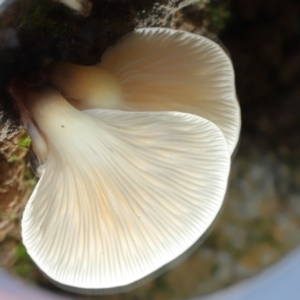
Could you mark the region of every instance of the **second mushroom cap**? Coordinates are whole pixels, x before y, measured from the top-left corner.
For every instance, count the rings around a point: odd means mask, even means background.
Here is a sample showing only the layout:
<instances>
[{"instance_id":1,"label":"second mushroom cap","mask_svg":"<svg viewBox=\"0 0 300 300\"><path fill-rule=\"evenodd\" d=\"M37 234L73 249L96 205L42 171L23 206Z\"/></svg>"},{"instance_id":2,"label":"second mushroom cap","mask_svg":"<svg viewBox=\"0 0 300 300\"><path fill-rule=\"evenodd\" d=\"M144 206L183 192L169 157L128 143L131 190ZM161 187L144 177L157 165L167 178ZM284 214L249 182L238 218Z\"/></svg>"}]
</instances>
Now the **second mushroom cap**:
<instances>
[{"instance_id":1,"label":"second mushroom cap","mask_svg":"<svg viewBox=\"0 0 300 300\"><path fill-rule=\"evenodd\" d=\"M104 53L99 64L95 66L78 66L71 64L57 62L52 64L48 69L48 77L74 105L80 109L86 109L99 107L132 111L177 111L191 113L201 116L217 125L224 135L228 145L228 151L232 154L236 146L239 136L241 122L239 105L236 97L233 68L230 59L220 46L205 37L178 30L163 28L145 28L136 30L126 36Z\"/></svg>"}]
</instances>

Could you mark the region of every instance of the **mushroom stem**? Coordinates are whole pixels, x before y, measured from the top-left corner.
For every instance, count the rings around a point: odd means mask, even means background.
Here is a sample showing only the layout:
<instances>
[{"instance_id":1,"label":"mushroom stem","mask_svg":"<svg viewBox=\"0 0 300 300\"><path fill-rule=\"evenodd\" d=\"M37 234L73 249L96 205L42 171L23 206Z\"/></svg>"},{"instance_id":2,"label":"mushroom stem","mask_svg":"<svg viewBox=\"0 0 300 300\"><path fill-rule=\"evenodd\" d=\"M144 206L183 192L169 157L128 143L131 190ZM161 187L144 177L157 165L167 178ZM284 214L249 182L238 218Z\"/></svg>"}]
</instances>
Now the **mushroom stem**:
<instances>
[{"instance_id":1,"label":"mushroom stem","mask_svg":"<svg viewBox=\"0 0 300 300\"><path fill-rule=\"evenodd\" d=\"M62 91L67 100L74 106L79 109L84 109L87 102L89 108L93 108L98 107L103 108L114 109L118 107L122 100L122 93L120 85L113 75L101 68L93 66L84 66L62 62L54 62L49 65L46 70L46 75L50 81L61 91Z\"/></svg>"},{"instance_id":2,"label":"mushroom stem","mask_svg":"<svg viewBox=\"0 0 300 300\"><path fill-rule=\"evenodd\" d=\"M11 94L17 101L17 103L20 108L21 117L25 128L32 139L33 150L41 163L45 161L47 157L49 148L61 148L57 151L62 151L63 148L70 148L68 144L75 140L74 136L74 132L78 132L82 130L83 124L86 121L81 113L69 103L64 98L58 91L49 85L44 85L36 87L29 87L21 82L19 82L12 85L10 89ZM77 120L83 120L81 122Z\"/></svg>"},{"instance_id":3,"label":"mushroom stem","mask_svg":"<svg viewBox=\"0 0 300 300\"><path fill-rule=\"evenodd\" d=\"M58 140L65 140L77 130L79 130L76 125L78 122L74 121L80 118L80 112L65 100L63 96L55 89L47 85L46 85L33 88L25 87L23 91L25 104L42 133L46 136L48 142L48 146L56 144Z\"/></svg>"},{"instance_id":4,"label":"mushroom stem","mask_svg":"<svg viewBox=\"0 0 300 300\"><path fill-rule=\"evenodd\" d=\"M26 94L23 92L29 89L23 82L16 80L11 83L9 87L9 91L12 96L16 101L20 114L23 125L25 129L31 138L32 144L32 149L37 157L39 164L45 163L48 153L48 148L45 136L41 131L35 122L34 117L28 109L26 102Z\"/></svg>"}]
</instances>

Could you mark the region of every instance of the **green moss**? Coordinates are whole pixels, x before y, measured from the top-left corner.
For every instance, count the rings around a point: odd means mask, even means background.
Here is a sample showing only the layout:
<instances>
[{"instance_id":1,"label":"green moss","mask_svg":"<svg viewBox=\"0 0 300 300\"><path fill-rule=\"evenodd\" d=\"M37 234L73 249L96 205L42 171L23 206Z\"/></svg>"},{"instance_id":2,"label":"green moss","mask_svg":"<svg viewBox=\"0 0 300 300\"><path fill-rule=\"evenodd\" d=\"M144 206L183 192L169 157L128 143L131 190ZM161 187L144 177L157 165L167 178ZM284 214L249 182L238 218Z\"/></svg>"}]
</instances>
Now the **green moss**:
<instances>
[{"instance_id":1,"label":"green moss","mask_svg":"<svg viewBox=\"0 0 300 300\"><path fill-rule=\"evenodd\" d=\"M18 246L17 246L14 254L15 256L16 262L13 268L13 271L15 274L25 278L28 280L32 277L28 275L34 272L34 266L28 254L27 253L26 249L22 244L18 244Z\"/></svg>"},{"instance_id":2,"label":"green moss","mask_svg":"<svg viewBox=\"0 0 300 300\"><path fill-rule=\"evenodd\" d=\"M53 3L37 1L30 1L30 5L28 8L28 12L24 18L23 18L19 27L22 31L28 35L35 34L37 27L41 31L39 32L43 34L43 38L50 38L48 37L56 38L59 34L64 35L66 30L65 22L61 22L61 19L55 18L55 15L52 13L57 9L57 5Z\"/></svg>"},{"instance_id":3,"label":"green moss","mask_svg":"<svg viewBox=\"0 0 300 300\"><path fill-rule=\"evenodd\" d=\"M18 141L18 145L22 147L26 147L28 148L30 146L31 140L29 136L26 136L24 137Z\"/></svg>"},{"instance_id":4,"label":"green moss","mask_svg":"<svg viewBox=\"0 0 300 300\"><path fill-rule=\"evenodd\" d=\"M167 282L166 281L166 274L162 274L164 275L158 276L155 280L155 286L157 290L162 290L160 291L168 290L169 287Z\"/></svg>"},{"instance_id":5,"label":"green moss","mask_svg":"<svg viewBox=\"0 0 300 300\"><path fill-rule=\"evenodd\" d=\"M15 257L17 260L21 259L25 259L25 260L29 259L29 257L27 253L26 248L21 244L19 244L16 249L15 253Z\"/></svg>"},{"instance_id":6,"label":"green moss","mask_svg":"<svg viewBox=\"0 0 300 300\"><path fill-rule=\"evenodd\" d=\"M25 181L29 184L32 189L34 188L37 182L36 178L34 174L29 166L26 166L25 169L24 177Z\"/></svg>"},{"instance_id":7,"label":"green moss","mask_svg":"<svg viewBox=\"0 0 300 300\"><path fill-rule=\"evenodd\" d=\"M210 270L209 272L214 275L217 273L220 268L220 266L216 261L210 266Z\"/></svg>"},{"instance_id":8,"label":"green moss","mask_svg":"<svg viewBox=\"0 0 300 300\"><path fill-rule=\"evenodd\" d=\"M19 161L21 159L19 157L13 154L12 156L11 154L11 156L8 160L9 163L13 164Z\"/></svg>"},{"instance_id":9,"label":"green moss","mask_svg":"<svg viewBox=\"0 0 300 300\"><path fill-rule=\"evenodd\" d=\"M209 27L210 31L217 32L219 32L223 30L226 24L226 23L231 16L230 12L227 7L228 6L220 1L212 1L205 9L206 18L208 19L209 23Z\"/></svg>"},{"instance_id":10,"label":"green moss","mask_svg":"<svg viewBox=\"0 0 300 300\"><path fill-rule=\"evenodd\" d=\"M20 264L15 266L14 268L14 272L18 275L24 277L28 275L31 271L32 267L29 265L25 263L26 264Z\"/></svg>"},{"instance_id":11,"label":"green moss","mask_svg":"<svg viewBox=\"0 0 300 300\"><path fill-rule=\"evenodd\" d=\"M230 19L231 15L228 7L228 3L224 3L224 1L220 0L212 0L208 3L200 0L191 5L186 7L182 10L183 16L184 21L192 24L198 28L201 28L207 30L212 33L217 34L224 29L227 22Z\"/></svg>"}]
</instances>

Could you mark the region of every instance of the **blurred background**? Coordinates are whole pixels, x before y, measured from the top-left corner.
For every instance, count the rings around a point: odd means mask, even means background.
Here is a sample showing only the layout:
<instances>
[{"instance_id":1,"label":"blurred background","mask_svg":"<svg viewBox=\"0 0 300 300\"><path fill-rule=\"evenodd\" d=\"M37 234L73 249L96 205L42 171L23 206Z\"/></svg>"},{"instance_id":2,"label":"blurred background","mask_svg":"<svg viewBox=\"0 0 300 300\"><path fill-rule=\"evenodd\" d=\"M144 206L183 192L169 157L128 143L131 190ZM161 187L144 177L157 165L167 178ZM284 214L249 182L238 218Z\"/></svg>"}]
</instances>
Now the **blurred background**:
<instances>
[{"instance_id":1,"label":"blurred background","mask_svg":"<svg viewBox=\"0 0 300 300\"><path fill-rule=\"evenodd\" d=\"M106 1L108 10L120 14L120 25L127 33L136 25L132 20L137 16L137 26L169 26L202 34L215 40L229 51L236 73L236 86L242 112L242 129L239 147L233 160L229 186L223 209L208 237L190 256L166 273L130 292L116 295L89 297L95 299L181 299L210 293L254 275L279 259L300 243L300 102L300 2L295 0L209 0L205 0L186 7L166 19L164 14L181 1L174 1L168 6L166 1L161 1L160 16L154 14L151 1L145 1L146 15L137 14L143 9L136 1ZM61 11L69 27L57 34L57 41L63 40L65 32L72 32L76 39L72 47L67 45L53 47L47 43L33 50L19 50L19 44L32 45L27 41L36 40L30 36L37 30L31 27L37 20L42 22L45 12L41 6L37 11L35 1L28 1L28 7L20 7L32 18L24 22L24 16L17 10L6 10L0 14L1 45L0 98L2 102L2 136L0 144L0 266L30 283L61 294L33 264L20 240L19 220L23 208L36 181L28 166L26 154L30 141L22 129L18 134L11 137L18 127L17 117L12 108L12 104L5 92L5 85L17 71L25 74L30 70L38 70L43 57L47 56L82 63L92 63L98 59L95 49L86 47L80 52L73 51L82 34L82 25L86 26L91 34L97 29L101 8L94 3L89 16L76 16L66 8L62 8L58 5L50 9ZM35 54L37 58L35 62L19 65L19 61ZM116 40L125 33L115 26L111 33ZM107 45L103 42L97 49L100 55ZM126 14L130 2L131 20ZM53 20L46 13L48 25ZM70 49L63 53L62 47ZM103 40L103 36L94 37Z\"/></svg>"}]
</instances>

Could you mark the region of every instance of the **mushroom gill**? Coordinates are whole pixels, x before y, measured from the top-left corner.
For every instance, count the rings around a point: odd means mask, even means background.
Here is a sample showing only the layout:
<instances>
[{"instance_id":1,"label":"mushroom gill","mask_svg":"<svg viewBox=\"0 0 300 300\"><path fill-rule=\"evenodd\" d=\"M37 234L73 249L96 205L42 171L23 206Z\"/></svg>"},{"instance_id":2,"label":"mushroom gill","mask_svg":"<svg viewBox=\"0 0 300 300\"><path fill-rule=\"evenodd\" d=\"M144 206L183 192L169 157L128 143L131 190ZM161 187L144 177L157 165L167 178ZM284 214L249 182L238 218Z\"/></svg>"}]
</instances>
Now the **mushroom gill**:
<instances>
[{"instance_id":1,"label":"mushroom gill","mask_svg":"<svg viewBox=\"0 0 300 300\"><path fill-rule=\"evenodd\" d=\"M43 173L25 208L22 220L22 235L24 244L29 254L36 263L49 277L58 282L69 286L90 289L109 288L126 285L142 278L176 258L196 242L212 223L222 204L227 184L230 162L226 141L217 126L202 117L186 113L176 112L129 112L106 109L95 109L80 111L67 102L57 90L48 86L30 88L22 85L22 100L39 130L45 138L48 148L48 154Z\"/></svg>"}]
</instances>

